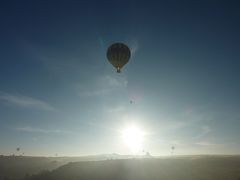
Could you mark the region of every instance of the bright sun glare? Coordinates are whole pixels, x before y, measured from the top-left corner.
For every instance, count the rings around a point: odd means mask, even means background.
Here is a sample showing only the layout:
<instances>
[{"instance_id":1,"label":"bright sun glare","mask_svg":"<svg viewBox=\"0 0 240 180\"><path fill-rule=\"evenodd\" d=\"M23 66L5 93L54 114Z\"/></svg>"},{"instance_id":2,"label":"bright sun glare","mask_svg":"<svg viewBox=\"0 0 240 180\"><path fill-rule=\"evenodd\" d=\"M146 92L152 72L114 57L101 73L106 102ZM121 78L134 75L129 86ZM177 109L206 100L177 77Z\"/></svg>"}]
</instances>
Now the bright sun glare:
<instances>
[{"instance_id":1,"label":"bright sun glare","mask_svg":"<svg viewBox=\"0 0 240 180\"><path fill-rule=\"evenodd\" d=\"M132 126L127 127L127 128L122 131L122 136L123 140L126 145L130 150L132 153L136 154L142 151L143 145L143 138L144 134L142 130L137 127L132 125Z\"/></svg>"}]
</instances>

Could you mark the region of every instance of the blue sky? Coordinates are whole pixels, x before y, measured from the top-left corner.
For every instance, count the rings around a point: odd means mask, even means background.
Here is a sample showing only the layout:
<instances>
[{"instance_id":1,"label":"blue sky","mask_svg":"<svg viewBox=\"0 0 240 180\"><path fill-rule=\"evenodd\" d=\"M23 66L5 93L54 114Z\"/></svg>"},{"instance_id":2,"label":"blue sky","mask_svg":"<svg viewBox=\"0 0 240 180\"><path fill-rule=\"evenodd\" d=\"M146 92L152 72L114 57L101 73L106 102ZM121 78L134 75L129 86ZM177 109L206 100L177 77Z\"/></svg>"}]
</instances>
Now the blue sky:
<instances>
[{"instance_id":1,"label":"blue sky","mask_svg":"<svg viewBox=\"0 0 240 180\"><path fill-rule=\"evenodd\" d=\"M143 149L154 155L170 155L170 146L175 145L175 154L236 154L240 152L240 95L239 71L240 61L239 35L240 29L240 4L235 1L203 1L199 2L185 1L152 2L128 1L115 2L109 1L70 1L49 2L45 1L11 1L0 4L0 49L0 154L11 154L16 153L16 147L21 147L21 151L28 155L41 155L52 156L56 154L70 156L107 153L130 154L128 150L121 140L119 131L130 124L134 124L141 128L145 133ZM106 58L106 50L113 42L124 42L129 46L132 52L132 57L121 74L117 74Z\"/></svg>"}]
</instances>

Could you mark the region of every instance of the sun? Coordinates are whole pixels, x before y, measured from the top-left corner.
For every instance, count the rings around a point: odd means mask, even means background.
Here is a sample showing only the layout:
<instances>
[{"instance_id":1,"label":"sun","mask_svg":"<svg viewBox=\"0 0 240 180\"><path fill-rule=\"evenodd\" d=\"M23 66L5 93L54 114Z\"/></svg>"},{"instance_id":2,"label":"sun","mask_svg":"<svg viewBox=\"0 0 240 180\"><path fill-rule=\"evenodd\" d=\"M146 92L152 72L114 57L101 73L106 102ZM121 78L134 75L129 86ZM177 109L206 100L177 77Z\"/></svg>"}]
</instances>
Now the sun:
<instances>
[{"instance_id":1,"label":"sun","mask_svg":"<svg viewBox=\"0 0 240 180\"><path fill-rule=\"evenodd\" d=\"M134 125L131 125L126 128L121 132L122 134L122 138L124 142L129 149L133 154L136 154L142 151L143 147L144 133L141 129Z\"/></svg>"}]
</instances>

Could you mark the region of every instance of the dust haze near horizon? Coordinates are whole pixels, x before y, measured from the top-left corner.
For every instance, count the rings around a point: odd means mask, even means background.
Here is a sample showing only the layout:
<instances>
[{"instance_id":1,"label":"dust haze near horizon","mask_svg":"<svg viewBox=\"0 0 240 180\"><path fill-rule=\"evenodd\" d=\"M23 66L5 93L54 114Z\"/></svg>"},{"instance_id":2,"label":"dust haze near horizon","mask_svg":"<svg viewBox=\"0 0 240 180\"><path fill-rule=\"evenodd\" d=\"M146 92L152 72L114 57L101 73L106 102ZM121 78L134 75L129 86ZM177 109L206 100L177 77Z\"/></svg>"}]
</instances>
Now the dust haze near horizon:
<instances>
[{"instance_id":1,"label":"dust haze near horizon","mask_svg":"<svg viewBox=\"0 0 240 180\"><path fill-rule=\"evenodd\" d=\"M153 155L172 155L171 147L175 146L173 155L214 154L240 154L240 95L240 73L239 69L240 63L240 23L240 4L236 1L198 1L142 2L129 0L116 2L106 1L88 1L84 2L71 1L45 2L22 1L0 2L0 9L0 127L0 154L8 155L19 154L39 156L79 156L97 154L132 154L131 149L124 143L121 132L133 125L142 131L143 137L138 155L148 152ZM114 42L123 42L131 48L132 56L128 64L123 69L119 75L106 59L106 49ZM20 151L15 150L20 146Z\"/></svg>"}]
</instances>

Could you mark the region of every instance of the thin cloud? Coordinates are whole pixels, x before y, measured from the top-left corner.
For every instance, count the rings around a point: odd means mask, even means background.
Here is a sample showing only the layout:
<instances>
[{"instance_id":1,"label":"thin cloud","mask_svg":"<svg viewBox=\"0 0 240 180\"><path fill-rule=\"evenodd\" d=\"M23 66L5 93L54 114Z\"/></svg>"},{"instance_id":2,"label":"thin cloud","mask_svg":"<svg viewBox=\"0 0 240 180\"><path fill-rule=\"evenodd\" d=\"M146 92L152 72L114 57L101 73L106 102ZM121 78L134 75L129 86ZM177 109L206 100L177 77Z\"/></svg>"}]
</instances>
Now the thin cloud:
<instances>
[{"instance_id":1,"label":"thin cloud","mask_svg":"<svg viewBox=\"0 0 240 180\"><path fill-rule=\"evenodd\" d=\"M163 128L167 131L174 131L178 130L194 125L197 121L193 119L190 119L186 120L177 120L179 121L173 120L169 120L169 122L162 122L165 123L161 125L165 127Z\"/></svg>"},{"instance_id":2,"label":"thin cloud","mask_svg":"<svg viewBox=\"0 0 240 180\"><path fill-rule=\"evenodd\" d=\"M105 110L109 113L117 113L124 112L126 110L124 106L119 106L115 107L109 107Z\"/></svg>"},{"instance_id":3,"label":"thin cloud","mask_svg":"<svg viewBox=\"0 0 240 180\"><path fill-rule=\"evenodd\" d=\"M102 89L98 90L94 90L90 91L91 90L86 91L88 90L83 90L79 91L78 95L82 97L86 97L97 96L105 95L109 93L109 90L107 89Z\"/></svg>"},{"instance_id":4,"label":"thin cloud","mask_svg":"<svg viewBox=\"0 0 240 180\"><path fill-rule=\"evenodd\" d=\"M197 136L193 137L193 139L201 138L205 136L211 132L213 130L208 126L203 126L201 129L200 135L199 133Z\"/></svg>"},{"instance_id":5,"label":"thin cloud","mask_svg":"<svg viewBox=\"0 0 240 180\"><path fill-rule=\"evenodd\" d=\"M19 127L15 128L15 130L23 132L34 133L38 133L47 134L51 133L58 134L73 134L73 132L72 131L60 130L57 129L55 130L44 129L31 127L27 126L28 127Z\"/></svg>"},{"instance_id":6,"label":"thin cloud","mask_svg":"<svg viewBox=\"0 0 240 180\"><path fill-rule=\"evenodd\" d=\"M103 76L102 79L101 77L99 81L100 83L105 85L109 87L110 88L123 88L127 87L128 82L126 78L117 78L107 75Z\"/></svg>"},{"instance_id":7,"label":"thin cloud","mask_svg":"<svg viewBox=\"0 0 240 180\"><path fill-rule=\"evenodd\" d=\"M0 92L0 101L11 104L21 107L28 108L35 108L45 110L51 111L55 111L56 109L50 105L48 103L41 100L26 96L18 95L9 94L9 93Z\"/></svg>"},{"instance_id":8,"label":"thin cloud","mask_svg":"<svg viewBox=\"0 0 240 180\"><path fill-rule=\"evenodd\" d=\"M134 57L139 48L139 43L137 41L134 41L130 42L130 44L131 56Z\"/></svg>"},{"instance_id":9,"label":"thin cloud","mask_svg":"<svg viewBox=\"0 0 240 180\"><path fill-rule=\"evenodd\" d=\"M91 121L86 124L92 127L95 127L99 129L104 129L106 131L118 132L119 131L107 125L102 124L104 123L99 123Z\"/></svg>"},{"instance_id":10,"label":"thin cloud","mask_svg":"<svg viewBox=\"0 0 240 180\"><path fill-rule=\"evenodd\" d=\"M196 145L205 146L217 146L222 145L224 144L211 143L213 142L205 141L202 141L195 143Z\"/></svg>"},{"instance_id":11,"label":"thin cloud","mask_svg":"<svg viewBox=\"0 0 240 180\"><path fill-rule=\"evenodd\" d=\"M105 42L103 37L101 36L99 37L98 38L98 39L100 46L102 49L103 50L105 50L106 46L105 48Z\"/></svg>"},{"instance_id":12,"label":"thin cloud","mask_svg":"<svg viewBox=\"0 0 240 180\"><path fill-rule=\"evenodd\" d=\"M128 82L126 78L124 77L120 77L118 78L107 75L105 75L96 79L94 85L84 84L85 85L81 84L76 85L77 93L79 96L83 97L102 96L107 95L112 92L118 90L124 90L127 86Z\"/></svg>"}]
</instances>

